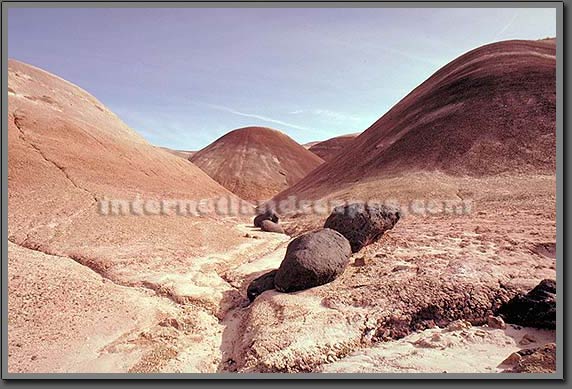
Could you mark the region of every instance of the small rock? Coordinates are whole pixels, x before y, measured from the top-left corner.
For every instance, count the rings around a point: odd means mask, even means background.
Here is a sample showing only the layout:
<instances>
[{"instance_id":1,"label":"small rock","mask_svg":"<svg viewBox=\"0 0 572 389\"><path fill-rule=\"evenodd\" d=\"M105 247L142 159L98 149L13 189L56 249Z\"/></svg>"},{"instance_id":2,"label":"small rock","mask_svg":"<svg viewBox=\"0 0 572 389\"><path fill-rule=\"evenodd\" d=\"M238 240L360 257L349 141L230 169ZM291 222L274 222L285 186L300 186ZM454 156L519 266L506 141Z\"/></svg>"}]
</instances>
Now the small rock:
<instances>
[{"instance_id":1,"label":"small rock","mask_svg":"<svg viewBox=\"0 0 572 389\"><path fill-rule=\"evenodd\" d=\"M260 225L261 230L268 232L284 234L284 231L282 227L278 224L269 220L263 220Z\"/></svg>"},{"instance_id":2,"label":"small rock","mask_svg":"<svg viewBox=\"0 0 572 389\"><path fill-rule=\"evenodd\" d=\"M515 352L510 355L504 360L503 360L499 366L513 366L519 362L522 358L522 356L517 352Z\"/></svg>"},{"instance_id":3,"label":"small rock","mask_svg":"<svg viewBox=\"0 0 572 389\"><path fill-rule=\"evenodd\" d=\"M265 220L269 220L273 222L274 223L278 223L279 221L279 217L277 213L273 210L269 209L271 210L266 210L264 213L257 215L254 219L253 223L255 227L259 227L260 228L263 221Z\"/></svg>"},{"instance_id":4,"label":"small rock","mask_svg":"<svg viewBox=\"0 0 572 389\"><path fill-rule=\"evenodd\" d=\"M165 327L172 327L176 329L181 330L183 327L183 323L182 323L178 320L175 318L167 318L158 323L160 326Z\"/></svg>"},{"instance_id":5,"label":"small rock","mask_svg":"<svg viewBox=\"0 0 572 389\"><path fill-rule=\"evenodd\" d=\"M366 262L364 257L359 257L354 260L354 266L358 267L362 267L366 265Z\"/></svg>"},{"instance_id":6,"label":"small rock","mask_svg":"<svg viewBox=\"0 0 572 389\"><path fill-rule=\"evenodd\" d=\"M414 346L422 348L442 348L442 345L437 342L426 340L428 339L420 339L412 343Z\"/></svg>"},{"instance_id":7,"label":"small rock","mask_svg":"<svg viewBox=\"0 0 572 389\"><path fill-rule=\"evenodd\" d=\"M142 331L139 335L141 338L150 340L153 339L153 336L151 332L147 331Z\"/></svg>"},{"instance_id":8,"label":"small rock","mask_svg":"<svg viewBox=\"0 0 572 389\"><path fill-rule=\"evenodd\" d=\"M504 321L501 317L498 317L490 315L489 317L488 315L487 323L490 328L497 329L506 329L506 325Z\"/></svg>"},{"instance_id":9,"label":"small rock","mask_svg":"<svg viewBox=\"0 0 572 389\"><path fill-rule=\"evenodd\" d=\"M472 325L470 322L463 320L457 320L448 324L446 328L444 330L448 332L457 331L468 329L472 327Z\"/></svg>"},{"instance_id":10,"label":"small rock","mask_svg":"<svg viewBox=\"0 0 572 389\"><path fill-rule=\"evenodd\" d=\"M488 332L479 329L475 331L475 336L478 336L483 338L486 337L487 333Z\"/></svg>"},{"instance_id":11,"label":"small rock","mask_svg":"<svg viewBox=\"0 0 572 389\"><path fill-rule=\"evenodd\" d=\"M519 342L520 345L528 345L532 343L536 343L537 341L537 339L533 336L529 334L525 334Z\"/></svg>"}]
</instances>

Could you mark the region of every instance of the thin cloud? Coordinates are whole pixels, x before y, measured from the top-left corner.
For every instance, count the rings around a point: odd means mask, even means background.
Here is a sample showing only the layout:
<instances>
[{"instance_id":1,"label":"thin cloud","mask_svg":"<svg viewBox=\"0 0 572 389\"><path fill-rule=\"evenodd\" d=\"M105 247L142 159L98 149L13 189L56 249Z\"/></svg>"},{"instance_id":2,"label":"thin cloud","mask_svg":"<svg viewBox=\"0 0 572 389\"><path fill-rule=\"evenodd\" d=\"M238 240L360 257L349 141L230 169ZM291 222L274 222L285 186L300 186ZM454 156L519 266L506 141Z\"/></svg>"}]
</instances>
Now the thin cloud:
<instances>
[{"instance_id":1,"label":"thin cloud","mask_svg":"<svg viewBox=\"0 0 572 389\"><path fill-rule=\"evenodd\" d=\"M416 55L412 53L397 49L389 47L379 47L378 49L407 58L411 60L433 66L440 66L444 64L440 61L431 59L431 58Z\"/></svg>"},{"instance_id":2,"label":"thin cloud","mask_svg":"<svg viewBox=\"0 0 572 389\"><path fill-rule=\"evenodd\" d=\"M513 16L507 24L499 31L495 34L494 39L495 40L496 40L509 28L510 28L515 21L518 15L518 9L514 14Z\"/></svg>"},{"instance_id":3,"label":"thin cloud","mask_svg":"<svg viewBox=\"0 0 572 389\"><path fill-rule=\"evenodd\" d=\"M245 117L252 118L267 122L284 126L289 127L300 130L311 130L305 127L290 123L280 120L256 114L242 112L225 106L211 104L205 103L205 105L211 108L230 113L240 116Z\"/></svg>"},{"instance_id":4,"label":"thin cloud","mask_svg":"<svg viewBox=\"0 0 572 389\"><path fill-rule=\"evenodd\" d=\"M340 112L333 111L324 109L315 109L309 110L298 109L288 113L295 115L302 114L308 114L322 117L329 120L352 121L359 121L360 119L359 117Z\"/></svg>"}]
</instances>

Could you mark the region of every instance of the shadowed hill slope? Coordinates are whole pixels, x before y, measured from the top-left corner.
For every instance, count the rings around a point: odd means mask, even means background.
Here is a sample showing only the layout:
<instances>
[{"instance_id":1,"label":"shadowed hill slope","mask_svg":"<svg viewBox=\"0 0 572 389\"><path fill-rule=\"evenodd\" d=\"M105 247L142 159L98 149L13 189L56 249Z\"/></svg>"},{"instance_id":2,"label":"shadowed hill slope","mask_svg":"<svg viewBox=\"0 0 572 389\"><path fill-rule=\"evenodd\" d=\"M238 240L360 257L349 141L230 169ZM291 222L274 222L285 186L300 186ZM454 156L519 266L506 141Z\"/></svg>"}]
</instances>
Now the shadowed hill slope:
<instances>
[{"instance_id":1,"label":"shadowed hill slope","mask_svg":"<svg viewBox=\"0 0 572 389\"><path fill-rule=\"evenodd\" d=\"M321 198L336 189L353 185L358 181L397 176L407 172L438 171L449 175L482 177L504 173L515 174L554 174L556 135L555 40L517 41L495 43L478 48L459 57L442 68L404 98L356 139L332 160L322 165L294 186L279 194L275 199L281 199L293 194L303 198Z\"/></svg>"}]
</instances>

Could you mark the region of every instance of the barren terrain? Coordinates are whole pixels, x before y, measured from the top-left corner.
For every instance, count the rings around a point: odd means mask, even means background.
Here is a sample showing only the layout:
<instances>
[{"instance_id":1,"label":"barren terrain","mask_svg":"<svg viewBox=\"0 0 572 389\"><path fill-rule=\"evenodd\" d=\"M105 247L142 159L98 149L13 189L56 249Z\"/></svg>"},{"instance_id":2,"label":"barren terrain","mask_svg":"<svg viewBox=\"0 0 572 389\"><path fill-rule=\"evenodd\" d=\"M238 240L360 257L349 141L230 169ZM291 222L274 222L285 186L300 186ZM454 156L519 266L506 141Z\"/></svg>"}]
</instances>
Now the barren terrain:
<instances>
[{"instance_id":1,"label":"barren terrain","mask_svg":"<svg viewBox=\"0 0 572 389\"><path fill-rule=\"evenodd\" d=\"M555 331L520 327L492 328L488 321L504 303L547 278L556 279L556 246L554 42L511 41L476 49L441 69L333 158L325 162L279 132L261 127L234 131L187 160L147 143L96 99L78 87L37 68L15 61L9 61L9 167L8 367L10 372L500 372L511 369L505 360L514 352L555 342ZM402 219L378 241L353 254L347 270L331 283L294 293L264 292L250 304L245 292L251 280L280 265L291 238L322 227L333 203L316 210L308 203L282 209L280 223L288 235L261 231L252 225L252 215L181 215L161 212L106 214L101 212L102 200L227 199L238 202L237 192L247 200L270 198L281 201L294 194L301 200L390 202L401 206ZM192 162L214 165L225 179L214 180ZM206 156L207 151L220 154L218 158Z\"/></svg>"}]
</instances>

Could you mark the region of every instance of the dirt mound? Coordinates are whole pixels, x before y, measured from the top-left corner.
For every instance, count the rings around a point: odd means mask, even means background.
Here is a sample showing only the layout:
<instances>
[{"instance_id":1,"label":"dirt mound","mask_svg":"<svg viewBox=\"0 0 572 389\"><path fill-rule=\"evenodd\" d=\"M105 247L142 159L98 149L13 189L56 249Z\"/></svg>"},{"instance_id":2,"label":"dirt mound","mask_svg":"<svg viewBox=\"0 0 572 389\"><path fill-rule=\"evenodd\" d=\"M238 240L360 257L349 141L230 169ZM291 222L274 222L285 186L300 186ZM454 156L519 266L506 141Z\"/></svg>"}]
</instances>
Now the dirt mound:
<instances>
[{"instance_id":1,"label":"dirt mound","mask_svg":"<svg viewBox=\"0 0 572 389\"><path fill-rule=\"evenodd\" d=\"M283 133L269 128L257 127L247 127L232 131L198 152L190 160L202 169L220 184L243 199L252 201L269 199L279 192L293 185L323 162L321 158L310 152Z\"/></svg>"},{"instance_id":2,"label":"dirt mound","mask_svg":"<svg viewBox=\"0 0 572 389\"><path fill-rule=\"evenodd\" d=\"M8 76L9 91L8 102L8 215L9 259L10 371L95 371L99 370L126 371L149 351L153 356L164 338L155 332L156 339L120 363L121 359L131 352L122 342L130 342L139 336L142 328L151 328L166 315L183 315L173 302L219 298L228 287L212 268L219 259L210 257L207 269L202 269L201 255L228 251L247 241L243 232L235 230L236 221L210 216L199 217L156 214L157 202L153 204L152 214L134 214L129 211L134 200L196 200L223 197L238 199L191 163L149 144L91 95L67 81L32 66L10 60ZM123 215L112 216L102 211L109 200L120 200ZM65 273L65 300L60 295L62 273ZM185 278L185 289L177 288L176 277ZM188 314L201 315L197 303ZM188 275L201 270L200 279ZM113 351L102 347L114 343ZM101 293L109 295L107 299L99 299ZM152 297L156 303L147 302Z\"/></svg>"},{"instance_id":3,"label":"dirt mound","mask_svg":"<svg viewBox=\"0 0 572 389\"><path fill-rule=\"evenodd\" d=\"M346 148L359 134L350 134L332 138L321 142L313 142L308 149L312 152L317 155L325 161L329 161L333 159L342 150Z\"/></svg>"},{"instance_id":4,"label":"dirt mound","mask_svg":"<svg viewBox=\"0 0 572 389\"><path fill-rule=\"evenodd\" d=\"M555 174L556 127L555 44L554 40L532 41L518 41L514 40L491 44L478 48L463 55L442 68L403 99L369 128L354 140L352 147L342 151L332 160L320 166L297 184L280 194L278 200L294 194L302 198L320 198L336 190L354 185L356 181L394 176L407 172L440 171L450 175L482 177L501 173L538 174Z\"/></svg>"}]
</instances>

